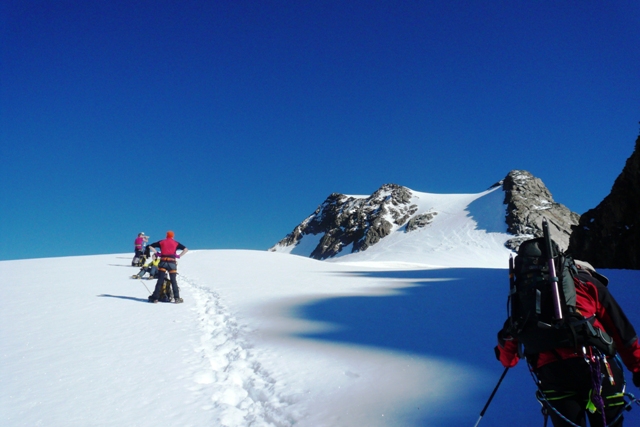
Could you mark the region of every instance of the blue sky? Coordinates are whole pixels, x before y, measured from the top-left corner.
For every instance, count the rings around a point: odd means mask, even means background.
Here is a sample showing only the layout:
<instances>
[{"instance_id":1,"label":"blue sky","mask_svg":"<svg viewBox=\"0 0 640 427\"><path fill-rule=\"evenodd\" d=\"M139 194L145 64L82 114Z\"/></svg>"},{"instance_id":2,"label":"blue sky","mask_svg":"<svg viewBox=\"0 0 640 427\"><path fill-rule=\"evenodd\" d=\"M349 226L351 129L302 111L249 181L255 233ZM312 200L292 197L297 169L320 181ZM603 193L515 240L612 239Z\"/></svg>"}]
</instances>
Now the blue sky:
<instances>
[{"instance_id":1,"label":"blue sky","mask_svg":"<svg viewBox=\"0 0 640 427\"><path fill-rule=\"evenodd\" d=\"M331 193L370 194L385 183L397 183L418 191L438 193L476 193L484 190L514 169L526 169L546 183L556 201L581 214L597 205L607 194L634 148L640 117L640 6L639 2L435 1L28 1L1 0L0 5L0 174L3 185L0 212L0 260L132 251L132 239L141 230L159 240L169 228L189 249L267 249L287 234Z\"/></svg>"}]
</instances>

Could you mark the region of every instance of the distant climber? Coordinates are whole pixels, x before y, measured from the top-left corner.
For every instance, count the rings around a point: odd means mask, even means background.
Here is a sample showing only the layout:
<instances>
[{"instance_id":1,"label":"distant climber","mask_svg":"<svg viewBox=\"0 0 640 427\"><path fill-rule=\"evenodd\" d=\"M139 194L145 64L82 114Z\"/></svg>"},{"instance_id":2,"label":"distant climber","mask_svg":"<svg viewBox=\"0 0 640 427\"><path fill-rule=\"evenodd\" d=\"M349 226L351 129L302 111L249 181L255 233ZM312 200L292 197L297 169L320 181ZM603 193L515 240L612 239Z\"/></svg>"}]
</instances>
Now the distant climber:
<instances>
[{"instance_id":1,"label":"distant climber","mask_svg":"<svg viewBox=\"0 0 640 427\"><path fill-rule=\"evenodd\" d=\"M160 260L159 252L153 254L153 259L151 260L141 268L138 274L132 276L132 278L137 279L143 279L146 273L149 273L148 279L150 280L156 278L158 271Z\"/></svg>"},{"instance_id":2,"label":"distant climber","mask_svg":"<svg viewBox=\"0 0 640 427\"><path fill-rule=\"evenodd\" d=\"M140 261L144 254L144 248L149 239L144 232L140 232L137 237L134 241L134 256L132 262L132 266L141 266Z\"/></svg>"}]
</instances>

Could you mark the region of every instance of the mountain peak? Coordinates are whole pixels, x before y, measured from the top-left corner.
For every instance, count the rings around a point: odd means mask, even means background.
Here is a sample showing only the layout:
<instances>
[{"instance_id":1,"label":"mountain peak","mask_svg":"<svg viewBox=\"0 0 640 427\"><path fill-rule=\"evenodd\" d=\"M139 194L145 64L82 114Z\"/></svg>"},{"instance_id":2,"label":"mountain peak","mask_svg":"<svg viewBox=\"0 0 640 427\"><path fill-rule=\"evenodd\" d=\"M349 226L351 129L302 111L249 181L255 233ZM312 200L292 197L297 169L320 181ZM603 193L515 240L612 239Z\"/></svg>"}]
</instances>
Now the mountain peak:
<instances>
[{"instance_id":1,"label":"mountain peak","mask_svg":"<svg viewBox=\"0 0 640 427\"><path fill-rule=\"evenodd\" d=\"M555 201L542 181L526 171L513 170L503 179L482 193L472 194L435 194L418 192L397 184L385 184L369 196L350 196L334 192L308 217L283 239L272 247L270 251L287 252L322 260L342 256L352 256L374 249L375 257L414 258L410 251L421 253L424 259L435 252L460 253L473 256L468 247L481 247L505 254L517 248L521 242L541 234L542 217L546 217L551 226L553 239L563 248L567 248L571 225L577 224L579 216ZM396 253L391 256L388 250L384 256L380 254L390 244Z\"/></svg>"},{"instance_id":2,"label":"mountain peak","mask_svg":"<svg viewBox=\"0 0 640 427\"><path fill-rule=\"evenodd\" d=\"M549 224L552 239L564 250L568 247L572 226L577 224L580 218L578 214L571 211L565 206L555 202L551 193L541 180L527 171L521 170L512 170L501 183L505 194L507 232L515 236L507 241L507 246L512 249L517 249L522 241L542 236L542 222L545 217Z\"/></svg>"},{"instance_id":3,"label":"mountain peak","mask_svg":"<svg viewBox=\"0 0 640 427\"><path fill-rule=\"evenodd\" d=\"M379 241L386 236L395 228L404 225L417 210L417 206L411 205L412 191L405 187L395 184L384 184L370 196L350 196L339 193L333 193L308 217L288 235L270 250L275 251L282 248L298 245L304 236L315 236L320 237L309 256L320 260L330 258L350 248L348 253L363 251Z\"/></svg>"}]
</instances>

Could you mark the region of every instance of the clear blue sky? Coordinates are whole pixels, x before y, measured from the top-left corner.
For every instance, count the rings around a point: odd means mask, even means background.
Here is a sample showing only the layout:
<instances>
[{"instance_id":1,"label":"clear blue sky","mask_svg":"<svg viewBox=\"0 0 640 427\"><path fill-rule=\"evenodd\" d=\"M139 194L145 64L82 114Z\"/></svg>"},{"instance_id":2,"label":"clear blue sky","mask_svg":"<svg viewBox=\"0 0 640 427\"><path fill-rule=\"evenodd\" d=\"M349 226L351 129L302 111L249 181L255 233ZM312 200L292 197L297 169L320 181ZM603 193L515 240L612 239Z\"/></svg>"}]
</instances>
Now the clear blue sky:
<instances>
[{"instance_id":1,"label":"clear blue sky","mask_svg":"<svg viewBox=\"0 0 640 427\"><path fill-rule=\"evenodd\" d=\"M290 1L79 1L40 1L0 0L0 195L0 260L132 251L133 238L140 230L159 240L169 228L189 249L267 249L291 231L331 193L370 194L385 183L396 183L419 191L439 193L476 193L484 190L514 169L526 169L544 181L557 201L582 214L604 199L634 148L640 116L640 4L636 1Z\"/></svg>"}]
</instances>

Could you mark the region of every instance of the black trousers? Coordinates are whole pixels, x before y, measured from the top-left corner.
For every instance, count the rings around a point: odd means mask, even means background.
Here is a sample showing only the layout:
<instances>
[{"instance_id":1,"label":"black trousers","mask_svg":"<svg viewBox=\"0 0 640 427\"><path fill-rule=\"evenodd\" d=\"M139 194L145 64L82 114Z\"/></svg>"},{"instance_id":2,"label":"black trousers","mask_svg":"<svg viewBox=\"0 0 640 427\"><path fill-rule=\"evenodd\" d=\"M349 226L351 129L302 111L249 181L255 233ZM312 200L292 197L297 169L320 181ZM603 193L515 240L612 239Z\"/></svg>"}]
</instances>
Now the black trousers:
<instances>
[{"instance_id":1,"label":"black trousers","mask_svg":"<svg viewBox=\"0 0 640 427\"><path fill-rule=\"evenodd\" d=\"M167 261L161 259L161 261L159 264L159 270L157 276L157 282L154 291L152 295L152 299L159 300L160 295L164 281L167 270L169 273L169 275L172 286L173 294L175 299L179 298L179 290L177 282L177 264L173 261Z\"/></svg>"},{"instance_id":2,"label":"black trousers","mask_svg":"<svg viewBox=\"0 0 640 427\"><path fill-rule=\"evenodd\" d=\"M573 423L582 427L586 427L587 417L591 427L604 427L601 411L590 412L587 408L592 390L592 379L590 366L583 358L577 357L547 364L538 369L536 373L540 384L540 390L544 393L548 404ZM615 359L609 357L608 362L613 375L614 385L610 380L604 362L600 362L600 370L602 374L602 386L601 393L605 406L605 418L608 426L623 410L625 404L623 395L624 387L624 373ZM567 427L571 426L551 408L547 408L548 412L555 427ZM612 427L623 427L623 416Z\"/></svg>"},{"instance_id":3,"label":"black trousers","mask_svg":"<svg viewBox=\"0 0 640 427\"><path fill-rule=\"evenodd\" d=\"M134 254L134 256L132 260L132 266L134 266L135 265L135 261L140 258L143 254L143 253L141 250L135 249Z\"/></svg>"}]
</instances>

